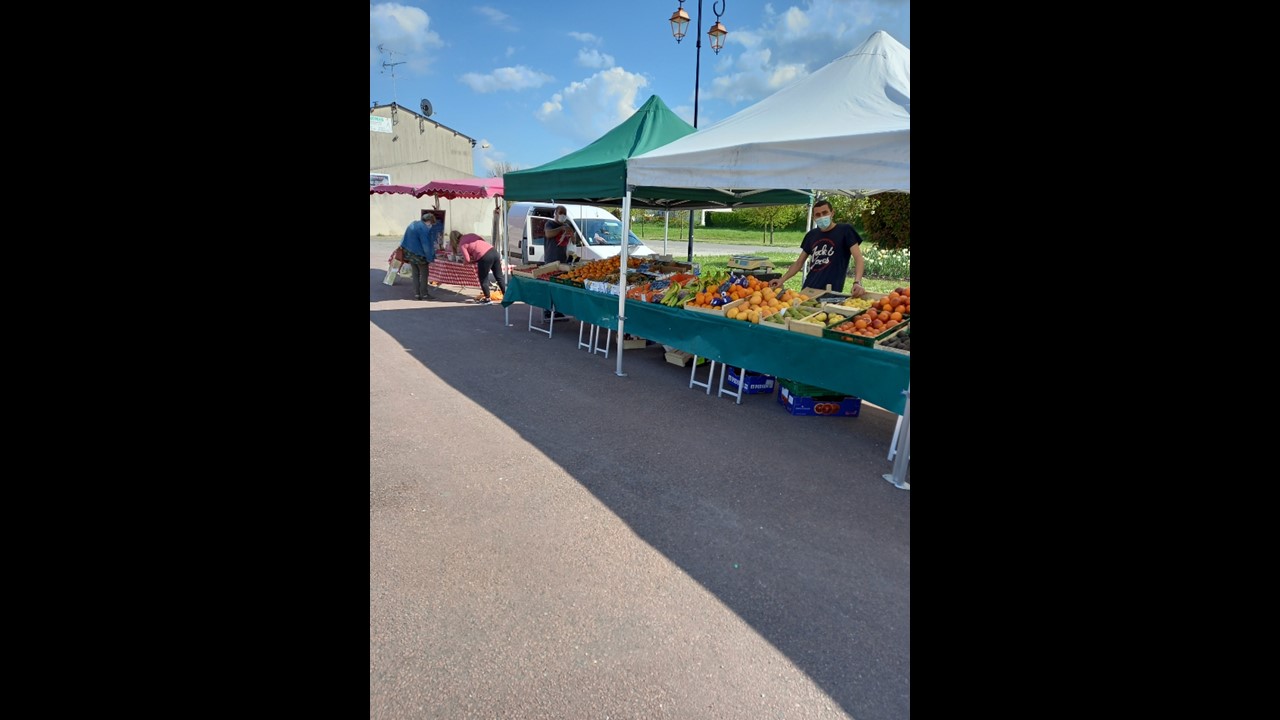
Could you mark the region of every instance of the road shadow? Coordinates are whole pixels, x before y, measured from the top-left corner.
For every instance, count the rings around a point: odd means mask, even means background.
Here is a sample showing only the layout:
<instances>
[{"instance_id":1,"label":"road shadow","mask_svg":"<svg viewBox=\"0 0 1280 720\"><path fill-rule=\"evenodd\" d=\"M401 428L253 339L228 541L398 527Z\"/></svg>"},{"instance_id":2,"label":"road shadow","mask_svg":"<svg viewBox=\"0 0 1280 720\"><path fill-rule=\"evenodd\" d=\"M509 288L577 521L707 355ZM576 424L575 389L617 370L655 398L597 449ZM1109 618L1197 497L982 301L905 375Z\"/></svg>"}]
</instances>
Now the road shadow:
<instances>
[{"instance_id":1,"label":"road shadow","mask_svg":"<svg viewBox=\"0 0 1280 720\"><path fill-rule=\"evenodd\" d=\"M704 587L799 667L853 718L868 720L910 717L910 495L882 479L893 468L886 458L897 415L866 404L858 418L793 417L776 402L776 395L747 395L739 406L731 399L688 388L690 369L667 363L661 345L626 352L623 378L615 375L616 359L578 349L578 321L557 322L553 337L527 331L528 305L510 307L511 328L503 325L503 307L427 303L371 311L371 322L399 342L406 352L466 398L491 412L571 475L649 544ZM385 270L370 272L372 302L411 298L411 284L382 285ZM575 419L575 442L566 442L565 419ZM551 382L550 367L563 374L564 383Z\"/></svg>"}]
</instances>

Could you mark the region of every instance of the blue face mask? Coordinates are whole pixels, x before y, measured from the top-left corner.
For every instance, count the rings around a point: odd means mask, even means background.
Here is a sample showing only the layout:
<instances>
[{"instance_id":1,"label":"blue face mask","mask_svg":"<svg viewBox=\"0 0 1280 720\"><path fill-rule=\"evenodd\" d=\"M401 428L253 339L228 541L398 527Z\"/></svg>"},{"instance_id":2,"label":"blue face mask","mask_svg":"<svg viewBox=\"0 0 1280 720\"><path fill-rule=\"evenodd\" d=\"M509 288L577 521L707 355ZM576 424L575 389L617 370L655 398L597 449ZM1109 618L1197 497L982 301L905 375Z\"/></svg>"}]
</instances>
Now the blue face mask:
<instances>
[{"instance_id":1,"label":"blue face mask","mask_svg":"<svg viewBox=\"0 0 1280 720\"><path fill-rule=\"evenodd\" d=\"M830 226L832 222L832 218L829 216L824 216L816 219L816 223L819 229L825 230Z\"/></svg>"}]
</instances>

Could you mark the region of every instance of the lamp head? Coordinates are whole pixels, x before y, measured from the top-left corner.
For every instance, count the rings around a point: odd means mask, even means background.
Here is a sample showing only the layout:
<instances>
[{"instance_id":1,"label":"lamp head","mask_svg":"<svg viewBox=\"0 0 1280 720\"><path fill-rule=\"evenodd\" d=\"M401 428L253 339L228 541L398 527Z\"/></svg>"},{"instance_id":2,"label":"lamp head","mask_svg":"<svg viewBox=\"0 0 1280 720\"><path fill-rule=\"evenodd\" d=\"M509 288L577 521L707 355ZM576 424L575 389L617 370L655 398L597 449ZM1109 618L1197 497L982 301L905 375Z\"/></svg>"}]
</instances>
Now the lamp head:
<instances>
[{"instance_id":1,"label":"lamp head","mask_svg":"<svg viewBox=\"0 0 1280 720\"><path fill-rule=\"evenodd\" d=\"M673 14L670 19L672 34L679 43L685 35L690 19L690 15L683 9L682 4Z\"/></svg>"},{"instance_id":2,"label":"lamp head","mask_svg":"<svg viewBox=\"0 0 1280 720\"><path fill-rule=\"evenodd\" d=\"M724 39L728 32L724 25L718 19L708 32L711 42L711 47L717 54L724 47Z\"/></svg>"}]
</instances>

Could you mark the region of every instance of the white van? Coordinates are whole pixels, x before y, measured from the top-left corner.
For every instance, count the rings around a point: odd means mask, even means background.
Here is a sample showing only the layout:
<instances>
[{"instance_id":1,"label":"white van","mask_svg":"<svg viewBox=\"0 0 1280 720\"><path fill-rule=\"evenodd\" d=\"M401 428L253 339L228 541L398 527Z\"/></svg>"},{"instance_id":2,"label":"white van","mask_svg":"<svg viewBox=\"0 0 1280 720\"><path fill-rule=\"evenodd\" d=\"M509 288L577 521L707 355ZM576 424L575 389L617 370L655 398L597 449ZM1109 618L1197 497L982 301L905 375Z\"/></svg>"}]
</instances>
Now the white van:
<instances>
[{"instance_id":1,"label":"white van","mask_svg":"<svg viewBox=\"0 0 1280 720\"><path fill-rule=\"evenodd\" d=\"M575 243L566 248L570 261L576 256L585 260L595 260L616 256L621 252L622 220L598 206L533 202L518 202L509 207L507 218L507 237L509 262L522 264L545 262L543 227L553 216L555 208L560 204L565 207L575 232ZM655 254L631 232L628 250L628 256L642 256Z\"/></svg>"}]
</instances>

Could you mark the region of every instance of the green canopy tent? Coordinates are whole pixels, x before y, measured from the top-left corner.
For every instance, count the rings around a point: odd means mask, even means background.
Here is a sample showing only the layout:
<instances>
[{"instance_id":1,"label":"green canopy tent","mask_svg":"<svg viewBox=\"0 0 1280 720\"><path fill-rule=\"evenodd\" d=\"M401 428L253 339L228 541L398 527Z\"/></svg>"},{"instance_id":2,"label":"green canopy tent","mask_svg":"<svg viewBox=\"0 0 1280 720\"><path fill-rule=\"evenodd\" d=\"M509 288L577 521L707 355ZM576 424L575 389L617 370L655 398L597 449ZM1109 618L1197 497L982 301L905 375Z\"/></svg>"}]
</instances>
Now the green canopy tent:
<instances>
[{"instance_id":1,"label":"green canopy tent","mask_svg":"<svg viewBox=\"0 0 1280 720\"><path fill-rule=\"evenodd\" d=\"M653 95L629 118L587 146L548 163L530 169L508 172L503 175L505 199L509 202L528 201L621 206L627 193L627 160L696 132L695 128L670 110L658 95ZM728 208L808 203L808 193L789 190L641 187L632 190L631 207L667 210L684 210L714 208Z\"/></svg>"},{"instance_id":2,"label":"green canopy tent","mask_svg":"<svg viewBox=\"0 0 1280 720\"><path fill-rule=\"evenodd\" d=\"M509 202L534 201L579 204L621 206L624 238L630 231L630 211L634 207L671 211L716 208L732 208L809 203L811 195L807 192L789 189L729 188L627 187L627 160L697 132L695 128L670 110L657 95L652 95L632 116L586 147L535 168L503 173L505 199ZM621 366L624 337L625 293L619 292L617 375L624 376ZM627 242L622 242L619 288L625 287ZM688 251L692 256L692 235Z\"/></svg>"}]
</instances>

